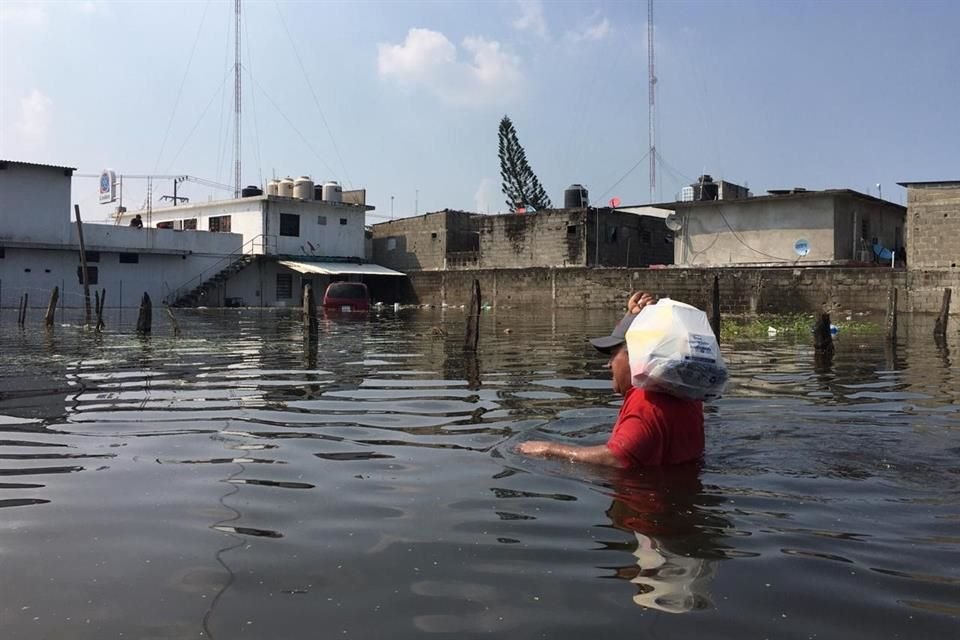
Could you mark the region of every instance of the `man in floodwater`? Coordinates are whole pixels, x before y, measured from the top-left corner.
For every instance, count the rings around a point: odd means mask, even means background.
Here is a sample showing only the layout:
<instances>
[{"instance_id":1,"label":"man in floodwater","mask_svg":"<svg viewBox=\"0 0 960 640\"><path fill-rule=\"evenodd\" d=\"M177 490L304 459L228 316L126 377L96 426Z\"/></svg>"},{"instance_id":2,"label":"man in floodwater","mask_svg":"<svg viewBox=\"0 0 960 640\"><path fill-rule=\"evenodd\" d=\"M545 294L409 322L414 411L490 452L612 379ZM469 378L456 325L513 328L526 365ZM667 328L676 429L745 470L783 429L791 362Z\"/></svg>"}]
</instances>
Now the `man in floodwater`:
<instances>
[{"instance_id":1,"label":"man in floodwater","mask_svg":"<svg viewBox=\"0 0 960 640\"><path fill-rule=\"evenodd\" d=\"M651 295L644 293L634 293L628 301L628 312L616 326L611 335L590 340L594 347L609 357L608 365L611 370L613 391L625 397L610 438L604 445L590 446L571 445L554 442L532 440L519 444L518 451L526 455L564 458L577 462L624 468L675 464L700 459L704 450L704 422L702 401L684 399L664 393L633 387L626 341L626 333L635 317L645 306L656 303Z\"/></svg>"}]
</instances>

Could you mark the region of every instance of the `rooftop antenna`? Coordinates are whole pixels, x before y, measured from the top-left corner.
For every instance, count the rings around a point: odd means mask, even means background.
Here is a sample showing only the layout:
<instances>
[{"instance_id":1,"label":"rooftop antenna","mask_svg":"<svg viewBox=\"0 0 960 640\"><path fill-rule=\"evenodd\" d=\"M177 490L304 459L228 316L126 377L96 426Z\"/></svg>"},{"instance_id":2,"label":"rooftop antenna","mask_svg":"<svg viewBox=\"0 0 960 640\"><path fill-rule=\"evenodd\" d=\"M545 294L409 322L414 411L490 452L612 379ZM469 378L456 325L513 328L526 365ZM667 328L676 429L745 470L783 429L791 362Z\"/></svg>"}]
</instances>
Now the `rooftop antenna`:
<instances>
[{"instance_id":1,"label":"rooftop antenna","mask_svg":"<svg viewBox=\"0 0 960 640\"><path fill-rule=\"evenodd\" d=\"M655 133L655 87L656 81L654 55L654 35L653 8L654 0L648 0L648 43L649 107L648 111L649 169L650 202L655 202L656 178L656 156Z\"/></svg>"},{"instance_id":2,"label":"rooftop antenna","mask_svg":"<svg viewBox=\"0 0 960 640\"><path fill-rule=\"evenodd\" d=\"M241 0L235 0L235 85L234 89L235 99L235 138L234 143L235 165L234 188L234 198L239 198L241 194Z\"/></svg>"}]
</instances>

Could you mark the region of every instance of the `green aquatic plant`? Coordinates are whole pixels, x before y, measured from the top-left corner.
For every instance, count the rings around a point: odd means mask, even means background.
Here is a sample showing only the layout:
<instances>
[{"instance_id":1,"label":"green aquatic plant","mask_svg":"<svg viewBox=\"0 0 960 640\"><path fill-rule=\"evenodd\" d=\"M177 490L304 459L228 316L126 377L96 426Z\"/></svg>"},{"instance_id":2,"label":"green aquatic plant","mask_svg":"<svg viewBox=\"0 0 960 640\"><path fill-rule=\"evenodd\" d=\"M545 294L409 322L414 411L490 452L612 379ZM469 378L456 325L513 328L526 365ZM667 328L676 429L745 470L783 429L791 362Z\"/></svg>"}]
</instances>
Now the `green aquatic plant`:
<instances>
[{"instance_id":1,"label":"green aquatic plant","mask_svg":"<svg viewBox=\"0 0 960 640\"><path fill-rule=\"evenodd\" d=\"M754 316L724 316L721 325L721 342L740 338L753 339L781 336L801 338L812 334L816 316L812 314L762 314ZM858 317L847 320L843 317L833 317L832 322L837 328L837 334L869 334L881 331L881 323L865 317Z\"/></svg>"}]
</instances>

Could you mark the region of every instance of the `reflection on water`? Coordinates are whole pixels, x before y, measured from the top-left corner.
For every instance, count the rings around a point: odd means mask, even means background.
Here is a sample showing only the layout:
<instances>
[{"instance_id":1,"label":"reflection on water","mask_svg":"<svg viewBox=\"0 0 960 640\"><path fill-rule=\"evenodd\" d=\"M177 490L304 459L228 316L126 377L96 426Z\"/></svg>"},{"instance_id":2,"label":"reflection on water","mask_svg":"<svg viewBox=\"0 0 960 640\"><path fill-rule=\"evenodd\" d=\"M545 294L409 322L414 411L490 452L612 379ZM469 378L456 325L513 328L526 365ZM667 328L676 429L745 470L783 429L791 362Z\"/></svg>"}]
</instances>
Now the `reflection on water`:
<instances>
[{"instance_id":1,"label":"reflection on water","mask_svg":"<svg viewBox=\"0 0 960 640\"><path fill-rule=\"evenodd\" d=\"M479 353L462 354L462 311L379 313L362 320L323 319L313 340L305 338L296 313L236 311L182 313L180 339L160 325L149 340L118 332L97 335L69 326L23 332L0 315L0 617L6 637L305 637L420 637L425 633L564 638L595 636L715 637L948 637L960 619L960 465L960 371L957 334L936 344L926 318L905 321L896 346L874 336L839 333L835 356L818 360L807 340L781 337L723 345L734 376L728 396L707 408L708 453L702 465L627 474L517 456L513 444L533 435L587 444L603 442L618 411L603 363L584 340L608 332L617 313L561 311L546 317L500 310L483 315Z\"/></svg>"}]
</instances>

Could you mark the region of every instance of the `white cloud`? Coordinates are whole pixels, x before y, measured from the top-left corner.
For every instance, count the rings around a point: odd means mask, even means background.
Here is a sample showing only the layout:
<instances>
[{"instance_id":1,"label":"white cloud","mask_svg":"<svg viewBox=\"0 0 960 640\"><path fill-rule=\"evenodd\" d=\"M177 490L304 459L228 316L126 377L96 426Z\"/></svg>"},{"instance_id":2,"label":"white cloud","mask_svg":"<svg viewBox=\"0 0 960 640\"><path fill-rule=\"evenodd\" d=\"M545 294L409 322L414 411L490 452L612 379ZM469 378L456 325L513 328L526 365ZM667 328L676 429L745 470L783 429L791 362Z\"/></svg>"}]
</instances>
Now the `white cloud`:
<instances>
[{"instance_id":1,"label":"white cloud","mask_svg":"<svg viewBox=\"0 0 960 640\"><path fill-rule=\"evenodd\" d=\"M475 211L479 213L489 213L494 200L497 194L494 180L488 177L484 177L480 182L474 196ZM499 207L493 204L493 210L498 211Z\"/></svg>"},{"instance_id":2,"label":"white cloud","mask_svg":"<svg viewBox=\"0 0 960 640\"><path fill-rule=\"evenodd\" d=\"M42 146L46 141L50 124L52 100L35 87L28 95L20 99L19 117L15 127L25 143L34 146Z\"/></svg>"},{"instance_id":3,"label":"white cloud","mask_svg":"<svg viewBox=\"0 0 960 640\"><path fill-rule=\"evenodd\" d=\"M77 3L76 8L80 13L89 14L105 13L107 10L107 3L103 0L84 0Z\"/></svg>"},{"instance_id":4,"label":"white cloud","mask_svg":"<svg viewBox=\"0 0 960 640\"><path fill-rule=\"evenodd\" d=\"M47 5L40 2L22 2L16 1L10 2L5 0L0 3L0 23L18 26L37 27L44 26L48 20L48 16Z\"/></svg>"},{"instance_id":5,"label":"white cloud","mask_svg":"<svg viewBox=\"0 0 960 640\"><path fill-rule=\"evenodd\" d=\"M611 29L609 21L606 17L602 17L598 22L586 27L580 31L571 31L567 33L568 38L575 42L594 41L604 40L609 34Z\"/></svg>"},{"instance_id":6,"label":"white cloud","mask_svg":"<svg viewBox=\"0 0 960 640\"><path fill-rule=\"evenodd\" d=\"M378 44L378 71L381 77L391 77L401 84L411 88L418 87L425 88L445 102L458 105L476 105L499 104L510 102L520 95L523 78L518 59L503 50L499 42L487 40L481 37L466 37L461 46L468 59L460 61L457 48L444 34L427 29L411 28L402 44Z\"/></svg>"},{"instance_id":7,"label":"white cloud","mask_svg":"<svg viewBox=\"0 0 960 640\"><path fill-rule=\"evenodd\" d=\"M512 26L519 31L529 31L544 39L548 38L548 30L544 12L542 0L516 0L522 14L512 22Z\"/></svg>"}]
</instances>

